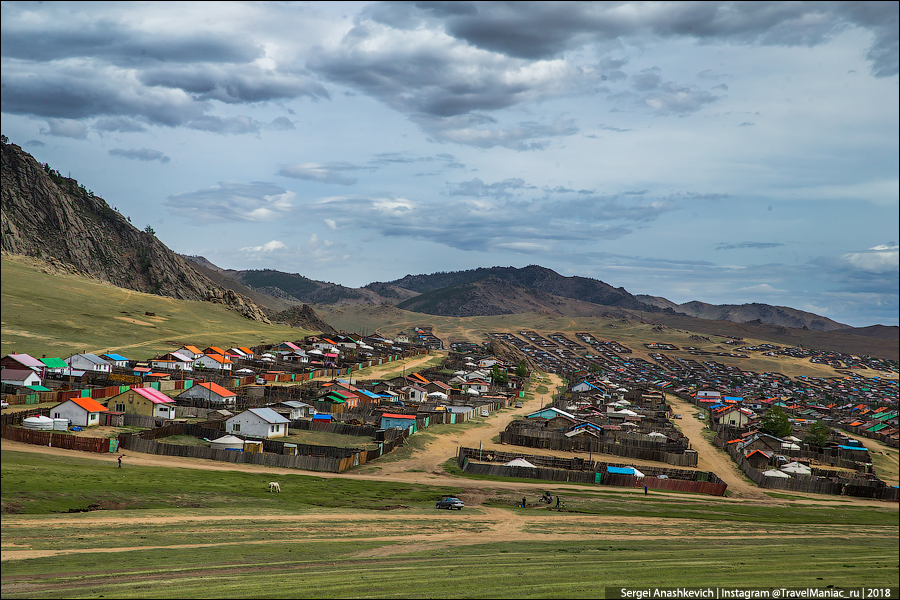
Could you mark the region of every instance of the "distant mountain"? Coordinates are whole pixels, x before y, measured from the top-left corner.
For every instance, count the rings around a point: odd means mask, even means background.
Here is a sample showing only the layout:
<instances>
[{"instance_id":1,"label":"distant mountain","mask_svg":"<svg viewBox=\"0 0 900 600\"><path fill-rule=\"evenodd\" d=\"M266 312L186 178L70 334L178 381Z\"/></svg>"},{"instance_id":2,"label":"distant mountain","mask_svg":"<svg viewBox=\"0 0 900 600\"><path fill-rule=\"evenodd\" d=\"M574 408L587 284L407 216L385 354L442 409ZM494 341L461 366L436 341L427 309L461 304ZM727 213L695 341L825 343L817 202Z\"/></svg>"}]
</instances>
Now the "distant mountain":
<instances>
[{"instance_id":1,"label":"distant mountain","mask_svg":"<svg viewBox=\"0 0 900 600\"><path fill-rule=\"evenodd\" d=\"M506 267L482 268L464 271L435 273L431 275L408 275L401 279L386 284L421 293L434 292L443 288L457 288L461 285L489 279L500 280L519 288L523 288L604 306L658 312L659 308L642 302L623 288L615 288L599 280L575 276L565 277L550 269L534 265L522 268Z\"/></svg>"},{"instance_id":2,"label":"distant mountain","mask_svg":"<svg viewBox=\"0 0 900 600\"><path fill-rule=\"evenodd\" d=\"M747 323L757 321L765 324L819 331L831 331L845 329L852 329L852 327L815 314L787 307L756 303L737 305L716 305L695 301L679 304L674 303L664 298L639 294L636 298L645 303L697 318L712 320L730 321L738 323Z\"/></svg>"},{"instance_id":3,"label":"distant mountain","mask_svg":"<svg viewBox=\"0 0 900 600\"><path fill-rule=\"evenodd\" d=\"M21 254L68 266L78 272L126 289L186 300L206 301L223 304L251 319L268 323L265 313L250 299L216 284L159 241L150 229L141 231L98 196L87 190L74 179L62 176L48 165L42 165L17 145L6 143L2 145L2 183L0 187L0 228L2 232L2 250L11 254Z\"/></svg>"},{"instance_id":4,"label":"distant mountain","mask_svg":"<svg viewBox=\"0 0 900 600\"><path fill-rule=\"evenodd\" d=\"M626 316L623 312L614 307L606 306L556 295L550 293L513 284L497 278L490 277L485 279L426 292L399 303L396 308L435 315L459 317L486 316L509 314L536 313L566 316Z\"/></svg>"},{"instance_id":5,"label":"distant mountain","mask_svg":"<svg viewBox=\"0 0 900 600\"><path fill-rule=\"evenodd\" d=\"M292 299L299 303L342 304L346 303L355 304L379 304L383 301L380 296L364 288L350 288L342 285L313 280L298 274L288 273L267 269L262 270L246 270L242 271L226 270L224 274L256 290Z\"/></svg>"}]
</instances>

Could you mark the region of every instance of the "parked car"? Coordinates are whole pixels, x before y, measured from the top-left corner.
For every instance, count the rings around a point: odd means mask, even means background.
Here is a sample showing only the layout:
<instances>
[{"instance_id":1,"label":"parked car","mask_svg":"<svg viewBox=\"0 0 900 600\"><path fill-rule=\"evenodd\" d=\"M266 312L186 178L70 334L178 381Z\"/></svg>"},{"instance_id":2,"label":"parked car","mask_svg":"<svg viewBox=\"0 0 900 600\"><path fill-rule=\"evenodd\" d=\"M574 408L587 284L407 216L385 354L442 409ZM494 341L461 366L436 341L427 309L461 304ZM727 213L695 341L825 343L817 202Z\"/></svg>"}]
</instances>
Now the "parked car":
<instances>
[{"instance_id":1,"label":"parked car","mask_svg":"<svg viewBox=\"0 0 900 600\"><path fill-rule=\"evenodd\" d=\"M516 402L515 404L515 408L521 408L523 407L523 403L521 402Z\"/></svg>"},{"instance_id":2,"label":"parked car","mask_svg":"<svg viewBox=\"0 0 900 600\"><path fill-rule=\"evenodd\" d=\"M456 509L460 510L464 507L464 503L456 497L443 497L440 501L436 502L435 508L440 509L445 508L449 510Z\"/></svg>"},{"instance_id":3,"label":"parked car","mask_svg":"<svg viewBox=\"0 0 900 600\"><path fill-rule=\"evenodd\" d=\"M488 417L489 415L489 410L485 408L481 409L481 416L484 417Z\"/></svg>"}]
</instances>

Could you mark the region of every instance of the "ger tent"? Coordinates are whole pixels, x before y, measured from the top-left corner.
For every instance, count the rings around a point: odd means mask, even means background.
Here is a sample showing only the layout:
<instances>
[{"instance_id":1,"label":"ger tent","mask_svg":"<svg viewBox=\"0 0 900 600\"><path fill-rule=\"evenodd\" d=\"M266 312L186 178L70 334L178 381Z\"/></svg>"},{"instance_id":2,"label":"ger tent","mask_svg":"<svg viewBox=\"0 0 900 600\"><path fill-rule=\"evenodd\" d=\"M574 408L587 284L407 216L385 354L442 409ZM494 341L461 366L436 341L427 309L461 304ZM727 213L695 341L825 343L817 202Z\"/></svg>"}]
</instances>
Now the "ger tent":
<instances>
[{"instance_id":1,"label":"ger tent","mask_svg":"<svg viewBox=\"0 0 900 600\"><path fill-rule=\"evenodd\" d=\"M791 476L784 472L777 469L771 469L763 472L764 476L776 478L791 478Z\"/></svg>"},{"instance_id":2,"label":"ger tent","mask_svg":"<svg viewBox=\"0 0 900 600\"><path fill-rule=\"evenodd\" d=\"M504 464L503 466L522 467L535 468L537 467L526 460L522 458L516 458Z\"/></svg>"}]
</instances>

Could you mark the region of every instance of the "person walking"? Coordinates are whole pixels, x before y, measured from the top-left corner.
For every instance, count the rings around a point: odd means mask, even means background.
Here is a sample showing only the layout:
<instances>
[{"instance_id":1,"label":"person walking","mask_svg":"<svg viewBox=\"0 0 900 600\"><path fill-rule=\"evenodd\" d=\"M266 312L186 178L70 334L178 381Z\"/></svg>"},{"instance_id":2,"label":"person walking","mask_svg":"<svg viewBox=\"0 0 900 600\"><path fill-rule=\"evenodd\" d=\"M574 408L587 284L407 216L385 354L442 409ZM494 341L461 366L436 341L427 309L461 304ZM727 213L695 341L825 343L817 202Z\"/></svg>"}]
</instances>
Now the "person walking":
<instances>
[{"instance_id":1,"label":"person walking","mask_svg":"<svg viewBox=\"0 0 900 600\"><path fill-rule=\"evenodd\" d=\"M117 459L118 461L118 468L122 469L122 455L119 455Z\"/></svg>"},{"instance_id":2,"label":"person walking","mask_svg":"<svg viewBox=\"0 0 900 600\"><path fill-rule=\"evenodd\" d=\"M644 488L645 495L648 495L648 486L645 485Z\"/></svg>"},{"instance_id":3,"label":"person walking","mask_svg":"<svg viewBox=\"0 0 900 600\"><path fill-rule=\"evenodd\" d=\"M560 506L560 498L557 494L556 499L556 508L559 508Z\"/></svg>"}]
</instances>

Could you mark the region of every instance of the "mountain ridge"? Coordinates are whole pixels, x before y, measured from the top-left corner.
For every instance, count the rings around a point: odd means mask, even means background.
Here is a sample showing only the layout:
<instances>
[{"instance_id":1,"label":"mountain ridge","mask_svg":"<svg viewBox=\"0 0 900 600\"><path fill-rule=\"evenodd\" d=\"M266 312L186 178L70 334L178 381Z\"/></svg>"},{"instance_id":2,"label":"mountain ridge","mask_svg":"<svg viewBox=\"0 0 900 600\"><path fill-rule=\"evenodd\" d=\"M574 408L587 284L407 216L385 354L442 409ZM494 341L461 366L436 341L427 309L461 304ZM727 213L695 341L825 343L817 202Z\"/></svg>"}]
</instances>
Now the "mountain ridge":
<instances>
[{"instance_id":1,"label":"mountain ridge","mask_svg":"<svg viewBox=\"0 0 900 600\"><path fill-rule=\"evenodd\" d=\"M205 301L222 304L250 319L268 323L266 313L250 299L216 284L163 244L149 227L142 231L133 226L128 219L71 177L63 177L47 164L42 165L18 146L4 141L2 145L2 185L0 189L0 226L2 230L2 249L5 253L25 255L69 265L83 274L125 289L185 300Z\"/></svg>"}]
</instances>

